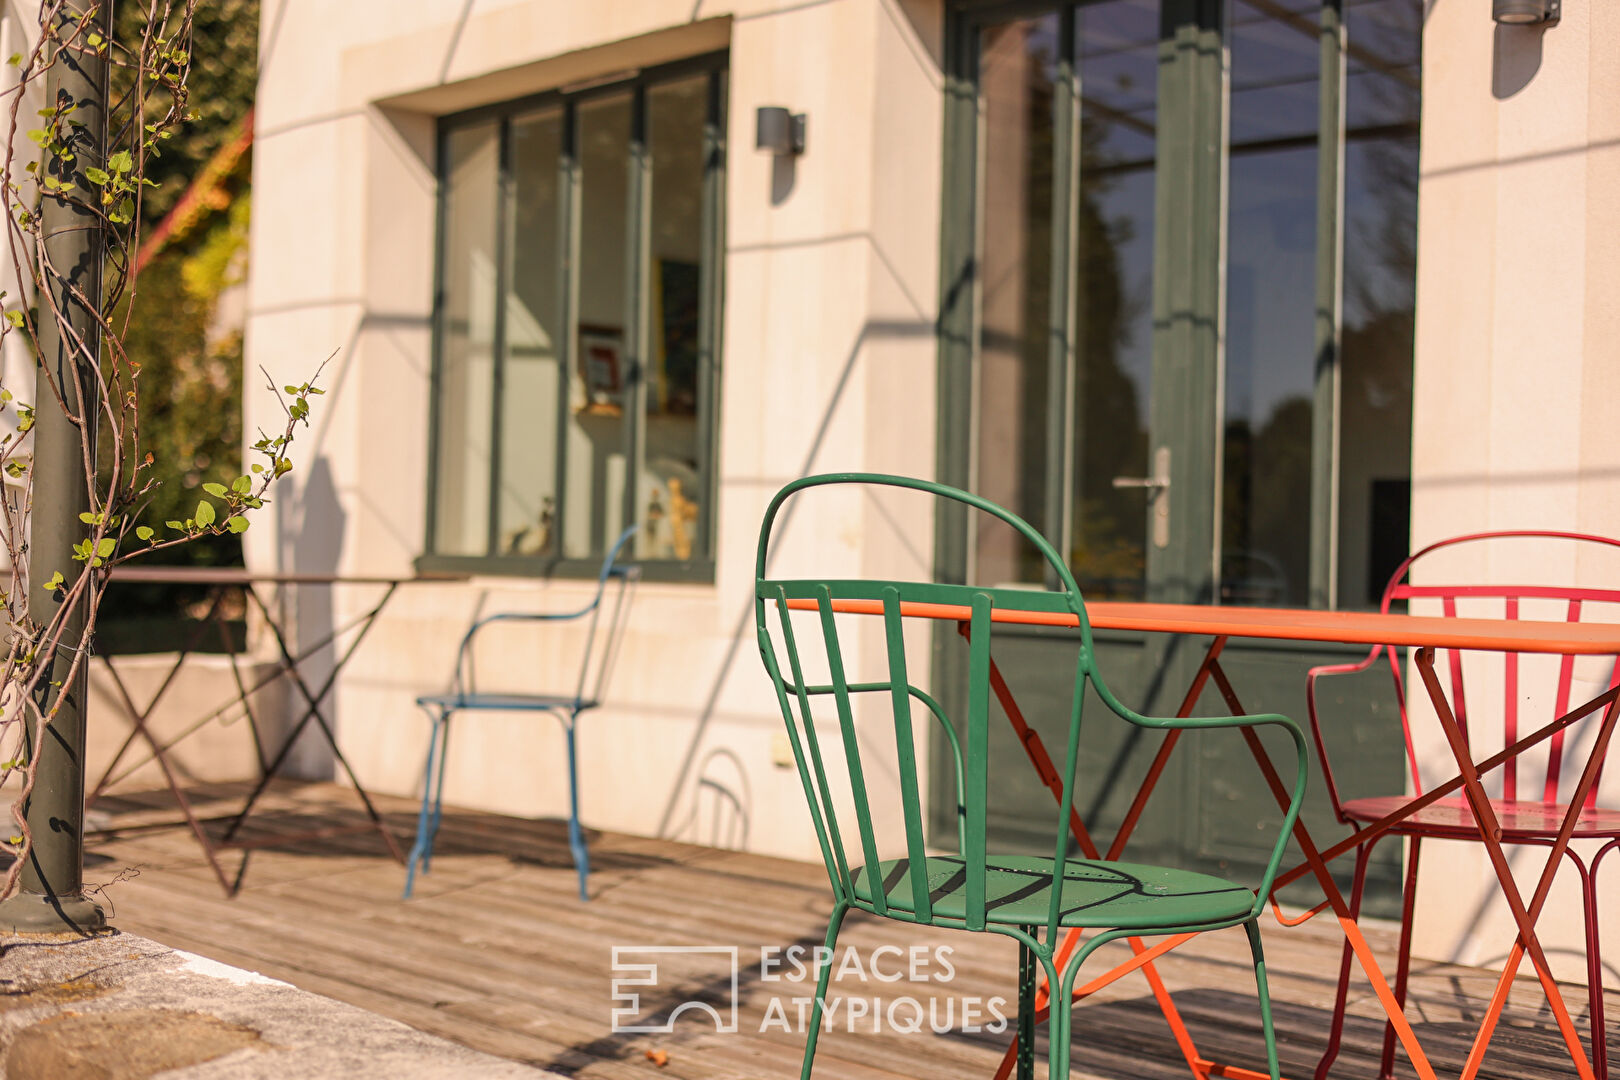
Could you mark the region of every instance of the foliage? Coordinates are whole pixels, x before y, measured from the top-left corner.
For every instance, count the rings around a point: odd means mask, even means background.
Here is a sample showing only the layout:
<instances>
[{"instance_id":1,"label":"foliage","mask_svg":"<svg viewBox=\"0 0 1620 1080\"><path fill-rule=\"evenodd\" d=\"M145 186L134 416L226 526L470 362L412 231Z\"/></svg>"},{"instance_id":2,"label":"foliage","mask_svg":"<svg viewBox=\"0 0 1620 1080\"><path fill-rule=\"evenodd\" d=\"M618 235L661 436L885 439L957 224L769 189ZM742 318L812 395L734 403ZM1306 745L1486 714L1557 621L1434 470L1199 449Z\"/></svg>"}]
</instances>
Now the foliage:
<instances>
[{"instance_id":1,"label":"foliage","mask_svg":"<svg viewBox=\"0 0 1620 1080\"><path fill-rule=\"evenodd\" d=\"M247 239L248 197L243 193L225 215L220 215L198 242L170 248L142 269L134 310L128 320L123 346L132 361L141 365L142 447L152 453L165 481L151 495L150 515L159 520L182 517L206 482L229 483L241 470L242 335L236 327L221 333L216 328L220 293L240 283ZM238 562L240 545L231 537L228 542L201 543L184 549L189 563L226 564Z\"/></svg>"},{"instance_id":2,"label":"foliage","mask_svg":"<svg viewBox=\"0 0 1620 1080\"><path fill-rule=\"evenodd\" d=\"M12 488L0 509L0 547L10 563L0 597L9 622L0 682L0 784L21 780L12 812L17 832L0 838L0 851L13 856L0 896L12 894L33 842L22 809L36 782L39 759L28 748L48 745L47 729L64 705L65 689L80 685L110 571L122 563L245 531L276 480L293 468L287 453L319 390L313 381L282 387L285 428L261 435L252 448L258 459L247 472L202 482L200 494L154 518L163 467L142 439L143 363L130 348L187 363L157 329L135 327L140 295L136 260L158 175L181 181L166 147L196 134L188 125L197 0L139 0L139 18L121 18L112 33L96 0L43 0L38 39L9 60L19 80L9 92L0 180L5 195L7 244L17 281L31 287L32 306L8 297L0 339L16 334L38 358L35 387L0 387L0 416L14 431L0 436L0 466ZM64 417L85 459L82 490L37 490L34 483L35 420ZM172 295L202 305L211 273L229 265L246 218L233 214L223 225L239 235L207 236L177 269ZM77 67L92 77L103 63L115 73L104 126L92 98L74 100L65 90L46 100L47 74ZM69 552L31 546L30 518L82 503L81 529ZM75 247L87 236L106 244L100 279ZM160 320L187 317L184 302L178 311L158 311ZM33 143L36 160L18 151Z\"/></svg>"},{"instance_id":3,"label":"foliage","mask_svg":"<svg viewBox=\"0 0 1620 1080\"><path fill-rule=\"evenodd\" d=\"M142 267L138 302L127 314L125 350L145 374L141 384L142 439L166 481L152 495L151 515L160 521L176 517L195 502L203 483L228 483L241 472L243 337L222 313L222 298L244 283L250 207L248 155L219 160L220 151L236 139L251 109L256 85L259 0L210 0L193 12L192 37L208 46L192 59L187 75L188 121L172 133L148 173L160 186L147 189L141 208L145 226L155 228L192 184L198 205L161 236L161 249ZM194 586L125 586L111 595L108 617L139 613L146 617L176 610L193 597ZM157 561L204 565L239 565L242 556L239 537L229 534L159 554ZM144 6L125 4L114 7L116 39L138 38L147 19ZM116 99L133 85L133 68L121 67L112 72L111 92ZM223 163L223 175L211 175Z\"/></svg>"},{"instance_id":4,"label":"foliage","mask_svg":"<svg viewBox=\"0 0 1620 1080\"><path fill-rule=\"evenodd\" d=\"M147 190L141 210L148 226L157 224L187 189L188 183L233 133L255 97L260 0L209 0L196 6L192 16L192 37L207 44L204 51L190 59L186 77L188 118L183 127L172 129L160 159L149 164L146 175L159 185ZM122 41L138 40L148 20L148 2L114 4L114 40ZM134 68L121 66L112 73L110 92L115 100L132 87Z\"/></svg>"}]
</instances>

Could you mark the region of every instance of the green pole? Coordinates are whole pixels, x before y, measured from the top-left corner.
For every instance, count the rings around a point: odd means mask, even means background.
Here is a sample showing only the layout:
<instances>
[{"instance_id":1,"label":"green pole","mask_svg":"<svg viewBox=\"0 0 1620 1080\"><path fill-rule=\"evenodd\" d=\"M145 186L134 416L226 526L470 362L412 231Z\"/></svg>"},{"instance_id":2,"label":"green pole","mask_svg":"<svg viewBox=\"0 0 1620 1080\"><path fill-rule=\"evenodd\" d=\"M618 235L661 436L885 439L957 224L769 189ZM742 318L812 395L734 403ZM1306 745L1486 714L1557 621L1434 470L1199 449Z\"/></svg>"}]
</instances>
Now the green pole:
<instances>
[{"instance_id":1,"label":"green pole","mask_svg":"<svg viewBox=\"0 0 1620 1080\"><path fill-rule=\"evenodd\" d=\"M42 210L43 246L54 272L42 279L37 333L41 362L61 389L68 410L84 419L85 430L71 420L40 377L36 391L32 481L34 498L30 537L29 602L36 623L44 623L60 602L41 586L55 570L71 581L79 568L70 551L87 533L79 514L89 511L86 445L93 456L99 392L93 366L100 358L96 315L73 297L74 290L96 304L101 297L104 239L97 215L63 199L46 197ZM66 620L60 645L35 696L42 711L57 710L37 746L28 722L30 760L38 756L37 782L24 808L33 843L15 895L0 903L0 930L21 933L91 932L106 926L102 909L83 895L83 846L86 667L83 663L72 682L57 688L51 684L65 679L87 622L88 596L81 596ZM82 193L94 191L83 175L85 168L104 166L106 130L106 64L95 52L58 49L46 77L47 97L55 107L76 106L75 160L55 174ZM74 333L66 340L52 312L52 300ZM104 6L93 14L103 38L107 36ZM65 38L71 35L66 14L59 16L57 31ZM89 344L92 358L70 344L73 335Z\"/></svg>"}]
</instances>

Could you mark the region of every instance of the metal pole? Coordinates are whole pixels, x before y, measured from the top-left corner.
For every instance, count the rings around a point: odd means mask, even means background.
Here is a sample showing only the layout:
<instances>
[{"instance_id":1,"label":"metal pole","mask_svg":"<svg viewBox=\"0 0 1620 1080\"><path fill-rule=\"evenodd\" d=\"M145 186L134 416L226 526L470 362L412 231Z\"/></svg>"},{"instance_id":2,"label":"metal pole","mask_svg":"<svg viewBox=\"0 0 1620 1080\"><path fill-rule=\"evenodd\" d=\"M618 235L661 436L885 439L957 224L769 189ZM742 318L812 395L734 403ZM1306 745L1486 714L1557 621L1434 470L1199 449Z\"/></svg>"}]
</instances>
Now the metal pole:
<instances>
[{"instance_id":1,"label":"metal pole","mask_svg":"<svg viewBox=\"0 0 1620 1080\"><path fill-rule=\"evenodd\" d=\"M94 213L62 198L45 197L42 212L43 245L54 272L43 277L38 321L40 360L61 389L67 409L87 425L84 432L59 405L42 378L37 384L32 478L34 498L30 540L30 609L41 624L59 603L42 585L58 569L71 582L78 567L70 551L87 533L79 515L90 510L85 447L94 453L98 387L93 365L100 360L96 315L73 297L74 290L94 304L101 298L104 242L100 221ZM102 909L83 895L83 847L86 663L69 685L52 686L65 678L86 625L88 597L83 596L67 617L60 648L48 661L53 669L40 683L36 698L42 711L57 710L38 746L29 723L29 755L39 755L36 782L25 809L33 844L15 895L0 903L0 930L24 933L91 932L106 925ZM46 77L47 96L54 107L76 106L75 160L54 174L71 182L81 197L96 190L83 176L85 168L104 166L106 131L106 64L96 52L58 49ZM52 312L53 301L76 337L89 344L89 358L65 338ZM73 20L66 13L57 16L57 33L69 38ZM104 6L92 15L103 38L108 35Z\"/></svg>"}]
</instances>

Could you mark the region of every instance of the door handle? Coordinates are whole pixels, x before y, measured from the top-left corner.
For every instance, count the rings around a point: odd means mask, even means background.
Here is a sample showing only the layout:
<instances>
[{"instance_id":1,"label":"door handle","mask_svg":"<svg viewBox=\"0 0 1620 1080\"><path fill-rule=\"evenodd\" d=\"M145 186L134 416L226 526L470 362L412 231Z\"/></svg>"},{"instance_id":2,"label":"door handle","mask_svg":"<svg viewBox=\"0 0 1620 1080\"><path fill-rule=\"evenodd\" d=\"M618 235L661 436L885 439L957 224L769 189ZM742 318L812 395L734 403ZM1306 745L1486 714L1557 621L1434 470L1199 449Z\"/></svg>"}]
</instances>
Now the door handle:
<instances>
[{"instance_id":1,"label":"door handle","mask_svg":"<svg viewBox=\"0 0 1620 1080\"><path fill-rule=\"evenodd\" d=\"M1162 446L1155 450L1153 461L1153 477L1131 477L1121 476L1113 478L1112 485L1115 489L1142 489L1146 491L1153 508L1152 529L1152 540L1155 547L1163 549L1169 545L1169 501L1167 494L1170 484L1170 447Z\"/></svg>"}]
</instances>

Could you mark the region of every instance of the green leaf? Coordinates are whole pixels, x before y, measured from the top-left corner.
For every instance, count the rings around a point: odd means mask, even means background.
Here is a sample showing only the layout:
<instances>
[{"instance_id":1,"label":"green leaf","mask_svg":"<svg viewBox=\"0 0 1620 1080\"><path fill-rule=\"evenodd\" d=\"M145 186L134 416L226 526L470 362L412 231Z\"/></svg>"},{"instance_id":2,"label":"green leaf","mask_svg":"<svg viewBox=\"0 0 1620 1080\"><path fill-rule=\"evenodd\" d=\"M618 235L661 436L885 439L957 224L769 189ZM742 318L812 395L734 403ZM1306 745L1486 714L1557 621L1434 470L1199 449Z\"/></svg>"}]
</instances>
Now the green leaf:
<instances>
[{"instance_id":1,"label":"green leaf","mask_svg":"<svg viewBox=\"0 0 1620 1080\"><path fill-rule=\"evenodd\" d=\"M20 66L22 63L24 58L22 52L16 52L9 57L7 63L11 66Z\"/></svg>"},{"instance_id":2,"label":"green leaf","mask_svg":"<svg viewBox=\"0 0 1620 1080\"><path fill-rule=\"evenodd\" d=\"M13 478L20 478L26 470L26 466L16 460L6 461L4 468L7 474Z\"/></svg>"},{"instance_id":3,"label":"green leaf","mask_svg":"<svg viewBox=\"0 0 1620 1080\"><path fill-rule=\"evenodd\" d=\"M142 525L137 527L135 531L138 538L144 541L151 541L156 533L151 527Z\"/></svg>"},{"instance_id":4,"label":"green leaf","mask_svg":"<svg viewBox=\"0 0 1620 1080\"><path fill-rule=\"evenodd\" d=\"M97 185L104 185L108 183L110 179L109 174L103 170L92 167L87 167L84 171L86 179Z\"/></svg>"},{"instance_id":5,"label":"green leaf","mask_svg":"<svg viewBox=\"0 0 1620 1080\"><path fill-rule=\"evenodd\" d=\"M244 516L237 516L229 519L228 526L231 533L241 533L246 531L249 527L250 523L248 518Z\"/></svg>"},{"instance_id":6,"label":"green leaf","mask_svg":"<svg viewBox=\"0 0 1620 1080\"><path fill-rule=\"evenodd\" d=\"M251 465L251 470L254 474L263 473L263 466L256 463Z\"/></svg>"},{"instance_id":7,"label":"green leaf","mask_svg":"<svg viewBox=\"0 0 1620 1080\"><path fill-rule=\"evenodd\" d=\"M194 519L199 527L207 528L213 524L216 518L216 513L212 503L204 500L199 502L195 514Z\"/></svg>"},{"instance_id":8,"label":"green leaf","mask_svg":"<svg viewBox=\"0 0 1620 1080\"><path fill-rule=\"evenodd\" d=\"M290 395L297 395L299 392L299 387L292 385L287 385L283 387L285 392Z\"/></svg>"},{"instance_id":9,"label":"green leaf","mask_svg":"<svg viewBox=\"0 0 1620 1080\"><path fill-rule=\"evenodd\" d=\"M231 486L234 491L239 494L247 494L251 492L252 486L252 478L247 475L243 475L236 478L233 482Z\"/></svg>"},{"instance_id":10,"label":"green leaf","mask_svg":"<svg viewBox=\"0 0 1620 1080\"><path fill-rule=\"evenodd\" d=\"M58 571L53 574L51 578L45 582L44 587L49 591L55 591L62 588L64 583L62 572Z\"/></svg>"},{"instance_id":11,"label":"green leaf","mask_svg":"<svg viewBox=\"0 0 1620 1080\"><path fill-rule=\"evenodd\" d=\"M292 471L293 465L289 459L283 458L279 458L275 460L274 469L274 475L277 479L288 472Z\"/></svg>"},{"instance_id":12,"label":"green leaf","mask_svg":"<svg viewBox=\"0 0 1620 1080\"><path fill-rule=\"evenodd\" d=\"M50 140L50 133L42 129L32 129L27 132L28 137L39 146L45 146Z\"/></svg>"},{"instance_id":13,"label":"green leaf","mask_svg":"<svg viewBox=\"0 0 1620 1080\"><path fill-rule=\"evenodd\" d=\"M208 494L222 498L227 494L227 490L224 485L217 483L206 483L201 486Z\"/></svg>"},{"instance_id":14,"label":"green leaf","mask_svg":"<svg viewBox=\"0 0 1620 1080\"><path fill-rule=\"evenodd\" d=\"M13 396L9 390L0 389L0 403L6 403L12 400Z\"/></svg>"},{"instance_id":15,"label":"green leaf","mask_svg":"<svg viewBox=\"0 0 1620 1080\"><path fill-rule=\"evenodd\" d=\"M6 320L14 327L19 328L23 327L25 320L23 313L18 309L8 310L5 314Z\"/></svg>"},{"instance_id":16,"label":"green leaf","mask_svg":"<svg viewBox=\"0 0 1620 1080\"><path fill-rule=\"evenodd\" d=\"M130 172L133 163L131 154L127 151L120 151L109 157L107 164L114 174Z\"/></svg>"},{"instance_id":17,"label":"green leaf","mask_svg":"<svg viewBox=\"0 0 1620 1080\"><path fill-rule=\"evenodd\" d=\"M99 523L99 516L89 512L82 512L78 518L83 522L89 524L94 525Z\"/></svg>"},{"instance_id":18,"label":"green leaf","mask_svg":"<svg viewBox=\"0 0 1620 1080\"><path fill-rule=\"evenodd\" d=\"M98 555L103 558L110 557L116 549L117 543L116 539L111 537L104 537L98 542L96 550Z\"/></svg>"},{"instance_id":19,"label":"green leaf","mask_svg":"<svg viewBox=\"0 0 1620 1080\"><path fill-rule=\"evenodd\" d=\"M169 520L165 522L167 528L183 531L186 527L183 522L176 520Z\"/></svg>"}]
</instances>

